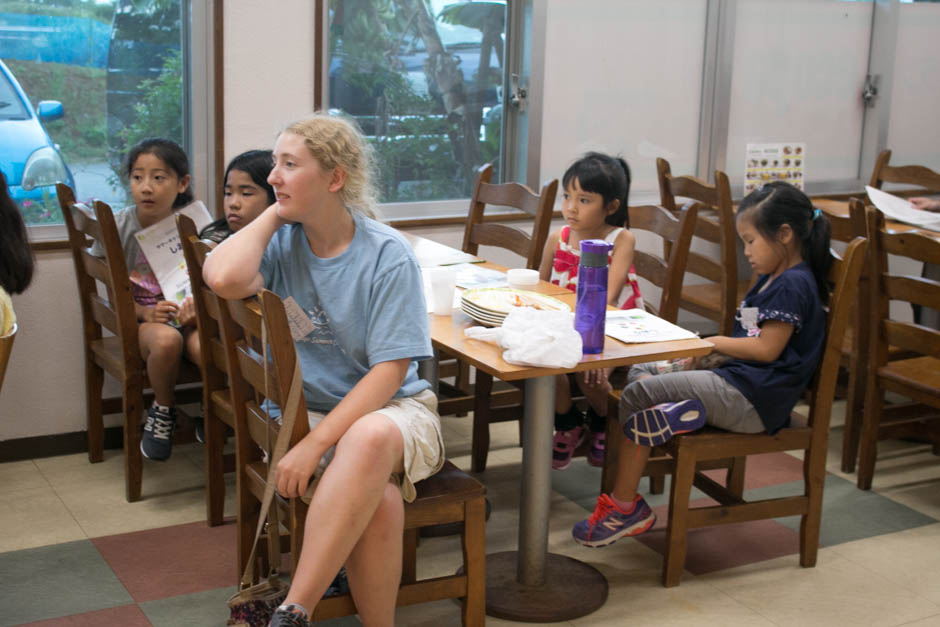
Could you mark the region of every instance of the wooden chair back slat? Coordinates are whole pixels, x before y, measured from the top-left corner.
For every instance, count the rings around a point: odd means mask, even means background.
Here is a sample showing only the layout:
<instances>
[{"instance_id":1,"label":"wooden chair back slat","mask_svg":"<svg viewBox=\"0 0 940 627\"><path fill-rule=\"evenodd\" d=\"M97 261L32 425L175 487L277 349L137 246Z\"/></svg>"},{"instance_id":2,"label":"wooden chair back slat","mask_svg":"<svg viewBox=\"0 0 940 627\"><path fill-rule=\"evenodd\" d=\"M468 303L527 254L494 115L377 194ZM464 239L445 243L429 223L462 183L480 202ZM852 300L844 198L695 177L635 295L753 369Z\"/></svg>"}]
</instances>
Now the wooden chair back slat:
<instances>
[{"instance_id":1,"label":"wooden chair back slat","mask_svg":"<svg viewBox=\"0 0 940 627\"><path fill-rule=\"evenodd\" d=\"M528 259L533 251L533 242L530 236L515 228L497 223L474 224L471 233L471 241L510 250Z\"/></svg>"},{"instance_id":2,"label":"wooden chair back slat","mask_svg":"<svg viewBox=\"0 0 940 627\"><path fill-rule=\"evenodd\" d=\"M699 276L719 285L718 296L698 305L705 310L696 310L719 323L719 334L728 335L732 332L734 315L738 302L738 278L735 223L729 180L725 173L718 170L714 172L715 184L711 185L693 176L673 176L668 161L658 157L657 162L658 179L662 206L677 215L680 211L676 198L687 198L692 201L685 206L686 211L693 207L699 211L694 236L720 245L718 259L712 258L712 264L704 265L702 256L697 256L687 265L686 272ZM692 307L693 303L688 296L682 299L683 307Z\"/></svg>"},{"instance_id":3,"label":"wooden chair back slat","mask_svg":"<svg viewBox=\"0 0 940 627\"><path fill-rule=\"evenodd\" d=\"M713 282L717 283L722 281L724 274L724 270L722 266L714 260L699 253L694 251L689 251L689 262L687 272L707 279Z\"/></svg>"},{"instance_id":4,"label":"wooden chair back slat","mask_svg":"<svg viewBox=\"0 0 940 627\"><path fill-rule=\"evenodd\" d=\"M885 276L883 282L884 293L890 300L899 300L926 307L940 310L940 282L934 280L911 276Z\"/></svg>"},{"instance_id":5,"label":"wooden chair back slat","mask_svg":"<svg viewBox=\"0 0 940 627\"><path fill-rule=\"evenodd\" d=\"M106 262L100 258L94 256L86 251L81 251L81 261L84 268L88 275L97 281L106 285L110 283L110 271Z\"/></svg>"},{"instance_id":6,"label":"wooden chair back slat","mask_svg":"<svg viewBox=\"0 0 940 627\"><path fill-rule=\"evenodd\" d=\"M634 267L638 276L648 280L662 290L659 308L653 308L657 315L665 320L676 323L680 303L682 282L690 257L690 248L697 217L697 207L692 207L677 216L661 207L649 205L628 207L631 230L635 233L646 231L660 236L664 243L664 254L661 258L647 251L636 251L634 257Z\"/></svg>"},{"instance_id":7,"label":"wooden chair back slat","mask_svg":"<svg viewBox=\"0 0 940 627\"><path fill-rule=\"evenodd\" d=\"M90 299L93 320L102 327L117 335L118 332L118 321L116 313L108 301L102 298L97 294L93 294Z\"/></svg>"},{"instance_id":8,"label":"wooden chair back slat","mask_svg":"<svg viewBox=\"0 0 940 627\"><path fill-rule=\"evenodd\" d=\"M940 331L910 323L888 320L883 322L884 339L891 347L896 347L922 355L940 355Z\"/></svg>"},{"instance_id":9,"label":"wooden chair back slat","mask_svg":"<svg viewBox=\"0 0 940 627\"><path fill-rule=\"evenodd\" d=\"M891 150L884 150L877 157L870 182L871 186L880 189L885 182L915 185L933 191L940 191L940 174L924 166L918 165L894 166L888 165L891 155Z\"/></svg>"},{"instance_id":10,"label":"wooden chair back slat","mask_svg":"<svg viewBox=\"0 0 940 627\"><path fill-rule=\"evenodd\" d=\"M940 264L940 249L937 245L937 241L934 237L913 231L903 232L884 231L879 238L880 248L889 254L904 256L920 260L926 263Z\"/></svg>"},{"instance_id":11,"label":"wooden chair back slat","mask_svg":"<svg viewBox=\"0 0 940 627\"><path fill-rule=\"evenodd\" d=\"M495 246L506 249L525 258L527 269L538 269L549 230L558 183L557 178L544 184L538 194L518 183L490 184L493 170L492 163L479 168L465 228L462 251L476 255L480 245ZM521 210L534 216L532 234L528 235L504 225L484 224L484 215L487 205L510 207Z\"/></svg>"}]
</instances>

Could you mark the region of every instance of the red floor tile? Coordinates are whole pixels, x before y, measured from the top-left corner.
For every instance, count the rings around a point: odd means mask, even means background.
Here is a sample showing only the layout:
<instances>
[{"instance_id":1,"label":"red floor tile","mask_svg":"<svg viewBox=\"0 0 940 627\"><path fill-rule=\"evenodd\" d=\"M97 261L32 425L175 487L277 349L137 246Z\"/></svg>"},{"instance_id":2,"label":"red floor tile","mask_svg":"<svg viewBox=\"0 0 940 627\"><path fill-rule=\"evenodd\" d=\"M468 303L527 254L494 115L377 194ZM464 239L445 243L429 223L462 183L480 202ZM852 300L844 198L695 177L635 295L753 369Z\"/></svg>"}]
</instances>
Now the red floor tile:
<instances>
[{"instance_id":1,"label":"red floor tile","mask_svg":"<svg viewBox=\"0 0 940 627\"><path fill-rule=\"evenodd\" d=\"M25 624L21 627L99 627L107 625L119 625L123 627L151 627L151 624L137 605L128 605L47 620Z\"/></svg>"},{"instance_id":2,"label":"red floor tile","mask_svg":"<svg viewBox=\"0 0 940 627\"><path fill-rule=\"evenodd\" d=\"M691 530L688 534L688 544L685 569L694 574L699 575L799 553L799 534L773 520L762 520L744 523L722 525ZM657 516L656 525L648 532L636 537L637 540L661 554L665 553L668 506L664 505L653 508ZM708 498L692 501L694 508L716 503Z\"/></svg>"},{"instance_id":3,"label":"red floor tile","mask_svg":"<svg viewBox=\"0 0 940 627\"><path fill-rule=\"evenodd\" d=\"M201 522L91 539L98 550L137 603L234 585L238 580L235 561L236 529L234 523L211 528Z\"/></svg>"},{"instance_id":4,"label":"red floor tile","mask_svg":"<svg viewBox=\"0 0 940 627\"><path fill-rule=\"evenodd\" d=\"M802 480L803 461L786 453L768 453L747 457L745 477L745 490L749 490L798 481ZM703 473L723 484L726 470L714 470Z\"/></svg>"}]
</instances>

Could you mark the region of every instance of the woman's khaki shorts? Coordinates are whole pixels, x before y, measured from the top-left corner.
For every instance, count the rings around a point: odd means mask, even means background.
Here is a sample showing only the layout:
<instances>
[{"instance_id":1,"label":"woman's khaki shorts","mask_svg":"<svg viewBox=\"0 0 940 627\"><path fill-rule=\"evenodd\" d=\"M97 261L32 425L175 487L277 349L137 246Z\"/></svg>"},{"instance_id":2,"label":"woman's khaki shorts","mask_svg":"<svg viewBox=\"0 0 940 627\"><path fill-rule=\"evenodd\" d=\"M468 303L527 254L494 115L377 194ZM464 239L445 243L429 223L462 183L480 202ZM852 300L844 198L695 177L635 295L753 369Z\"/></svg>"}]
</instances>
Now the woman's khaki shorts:
<instances>
[{"instance_id":1,"label":"woman's khaki shorts","mask_svg":"<svg viewBox=\"0 0 940 627\"><path fill-rule=\"evenodd\" d=\"M394 480L398 483L404 500L408 502L413 502L416 496L415 483L434 474L442 467L444 460L444 448L439 417L437 413L437 397L429 389L410 397L392 399L385 407L374 412L388 417L400 430L404 443L403 476L393 475ZM333 458L336 447L332 447L322 456L314 477L319 477ZM325 417L324 413L308 411L308 420L311 431Z\"/></svg>"}]
</instances>

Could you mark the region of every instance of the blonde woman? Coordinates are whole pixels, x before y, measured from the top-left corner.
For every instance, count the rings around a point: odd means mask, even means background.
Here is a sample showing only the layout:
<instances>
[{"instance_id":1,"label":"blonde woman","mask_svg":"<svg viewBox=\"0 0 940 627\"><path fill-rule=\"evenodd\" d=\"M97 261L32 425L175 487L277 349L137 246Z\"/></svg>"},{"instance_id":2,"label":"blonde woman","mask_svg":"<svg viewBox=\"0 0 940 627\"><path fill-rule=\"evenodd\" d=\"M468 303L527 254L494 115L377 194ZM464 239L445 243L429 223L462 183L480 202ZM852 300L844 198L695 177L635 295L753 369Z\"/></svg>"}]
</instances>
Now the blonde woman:
<instances>
[{"instance_id":1,"label":"blonde woman","mask_svg":"<svg viewBox=\"0 0 940 627\"><path fill-rule=\"evenodd\" d=\"M296 343L302 369L311 433L288 452L277 466L277 490L286 497L301 496L317 468L325 468L309 509L300 561L284 604L276 612L270 625L307 625L310 614L340 568L345 564L350 590L365 626L392 625L402 561L403 500L414 500L414 483L436 472L443 463L443 447L435 397L426 381L418 378L416 361L432 356L420 271L410 246L400 233L374 220L373 151L354 124L343 118L317 114L288 126L278 137L274 151L274 167L268 179L275 191L277 201L252 222L220 244L205 263L205 280L224 298L244 298L266 287L284 298L292 297L311 322L311 331Z\"/></svg>"}]
</instances>

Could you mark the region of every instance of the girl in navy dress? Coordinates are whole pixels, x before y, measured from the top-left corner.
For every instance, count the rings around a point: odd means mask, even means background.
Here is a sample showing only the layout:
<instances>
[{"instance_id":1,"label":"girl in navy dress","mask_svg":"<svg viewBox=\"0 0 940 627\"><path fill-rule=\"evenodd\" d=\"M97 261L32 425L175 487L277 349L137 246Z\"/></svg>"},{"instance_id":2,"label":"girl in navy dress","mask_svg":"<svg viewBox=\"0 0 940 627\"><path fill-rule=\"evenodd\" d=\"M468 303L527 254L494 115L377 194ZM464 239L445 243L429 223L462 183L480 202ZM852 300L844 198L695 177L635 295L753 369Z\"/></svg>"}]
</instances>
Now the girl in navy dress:
<instances>
[{"instance_id":1,"label":"girl in navy dress","mask_svg":"<svg viewBox=\"0 0 940 627\"><path fill-rule=\"evenodd\" d=\"M622 537L643 533L655 523L655 515L636 490L652 447L664 443L674 435L695 430L707 424L738 433L774 433L788 424L790 413L812 377L820 359L825 338L826 279L830 264L830 223L800 190L784 182L771 182L746 196L738 209L736 227L749 262L759 278L739 306L732 335L708 338L726 359L720 367L658 374L649 363L633 367L620 401L620 421L626 437L620 448L614 488L610 494L600 494L593 515L573 526L574 540L586 546L605 546Z\"/></svg>"}]
</instances>

